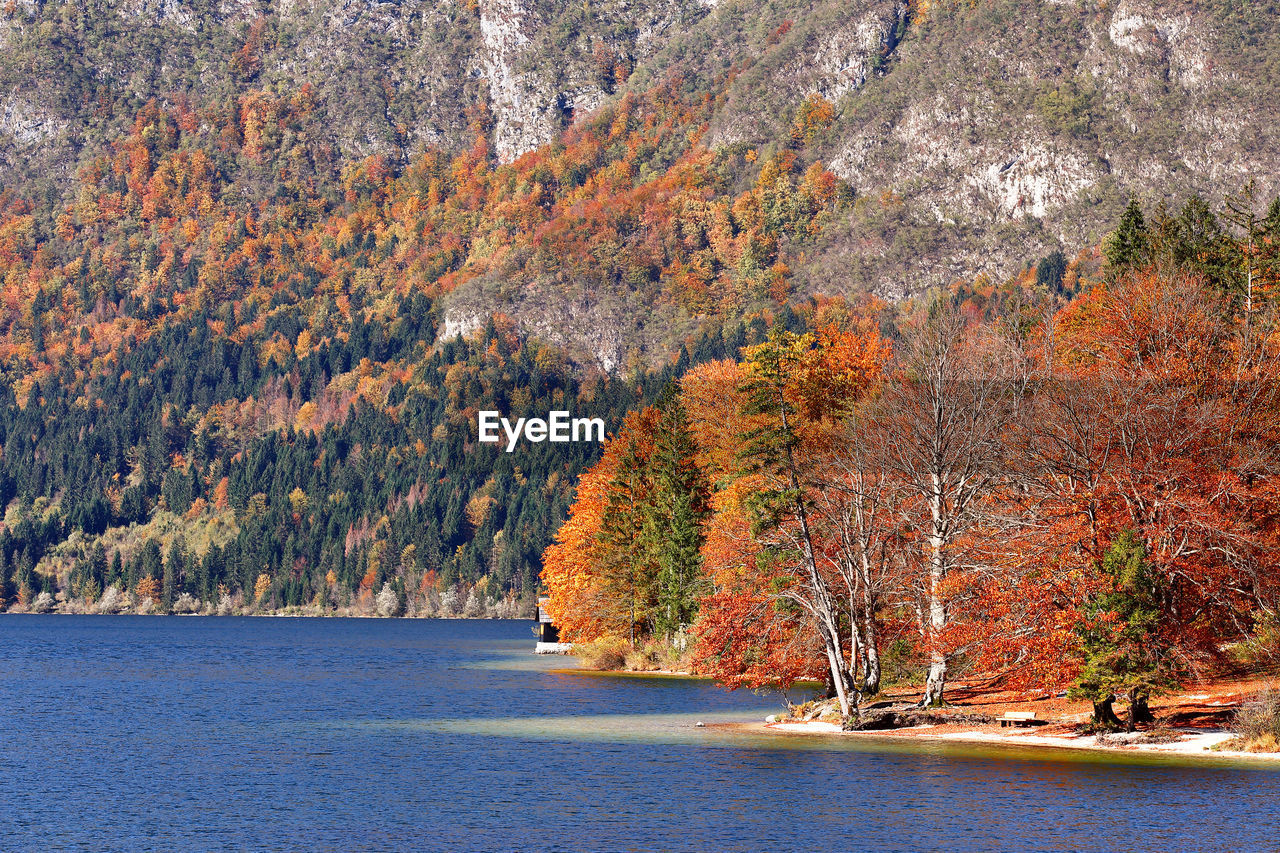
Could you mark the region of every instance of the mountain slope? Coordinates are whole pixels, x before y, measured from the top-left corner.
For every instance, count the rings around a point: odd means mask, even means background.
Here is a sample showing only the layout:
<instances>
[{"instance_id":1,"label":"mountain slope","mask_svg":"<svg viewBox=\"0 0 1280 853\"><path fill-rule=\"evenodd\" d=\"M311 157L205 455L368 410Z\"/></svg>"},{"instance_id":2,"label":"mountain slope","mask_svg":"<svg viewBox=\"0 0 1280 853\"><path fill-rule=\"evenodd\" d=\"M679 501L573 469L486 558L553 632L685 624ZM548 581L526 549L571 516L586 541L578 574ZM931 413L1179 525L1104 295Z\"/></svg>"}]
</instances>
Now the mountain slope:
<instances>
[{"instance_id":1,"label":"mountain slope","mask_svg":"<svg viewBox=\"0 0 1280 853\"><path fill-rule=\"evenodd\" d=\"M133 113L150 99L230 104L246 92L292 93L306 84L313 90L322 120L324 141L339 162L381 153L400 163L430 145L454 151L470 143L475 126L489 127L497 154L505 160L550 140L575 113L584 114L604 99L637 61L645 61L668 35L704 13L699 3L668 0L644 3L534 3L506 0L472 2L289 0L285 2L130 0L90 9L80 4L21 0L0 11L0 141L0 183L33 178L51 170L69 178L80 155L110 140L123 129L117 117Z\"/></svg>"},{"instance_id":2,"label":"mountain slope","mask_svg":"<svg viewBox=\"0 0 1280 853\"><path fill-rule=\"evenodd\" d=\"M736 75L711 123L708 146L745 145L765 150L793 139L807 102L823 99L832 107L831 121L813 135L812 148L860 199L847 217L825 229L822 247L799 272L807 289L817 291L872 289L891 297L978 274L1004 278L1027 260L1061 247L1070 253L1098 241L1115 222L1128 197L1175 203L1195 192L1218 201L1254 176L1261 198L1280 193L1280 138L1274 118L1280 111L1280 97L1273 83L1280 71L1280 4L1228 2L1095 2L993 0L944 2L828 2L799 7L767 3L758 16L742 4L722 4L692 36L658 57L706 77L729 55L745 70Z\"/></svg>"},{"instance_id":3,"label":"mountain slope","mask_svg":"<svg viewBox=\"0 0 1280 853\"><path fill-rule=\"evenodd\" d=\"M1148 2L826 0L808 3L534 3L498 0L466 4L317 2L255 3L126 3L100 13L27 0L3 14L4 57L0 66L0 182L44 207L70 200L76 171L129 130L128 124L152 97L166 108L221 111L225 121L238 121L264 101L307 100L306 127L284 127L267 142L296 162L306 161L318 185L333 184L348 163L378 154L394 174L431 149L450 156L468 150L478 132L487 138L489 155L502 163L548 142L603 103L677 81L682 100L705 126L693 144L714 151L757 153L762 164L778 151L803 148L803 162L823 161L858 200L786 262L800 292L871 291L893 298L961 278L1009 276L1030 259L1097 243L1131 196L1176 203L1194 191L1217 201L1256 175L1261 198L1280 192L1276 122L1280 5L1227 0ZM498 296L498 307L540 332L556 326L545 317L580 316L584 323L556 335L611 366L661 342L625 318L636 311L624 283L571 282L566 295L557 286ZM494 309L494 286L460 293L450 320L462 328ZM234 176L235 194L258 198L271 191L271 178ZM759 169L741 161L727 189L744 189ZM595 327L620 327L604 343Z\"/></svg>"},{"instance_id":4,"label":"mountain slope","mask_svg":"<svg viewBox=\"0 0 1280 853\"><path fill-rule=\"evenodd\" d=\"M1259 200L1276 194L1275 75L1280 35L1274 3L913 2L536 4L486 3L129 3L91 12L73 4L9 3L0 20L0 445L0 596L25 602L43 584L73 598L161 579L154 555L176 548L178 586L209 604L221 583L256 604L372 607L373 594L394 581L405 606L426 608L427 591L528 591L577 478L598 449L508 457L475 448L471 430L481 407L529 415L557 405L618 421L693 361L734 355L774 320L801 325L787 305L815 294L905 296L937 284L968 280L980 294L1051 254L1060 283L1066 260L1113 228L1128 197L1177 201L1197 190L1216 203L1256 173Z\"/></svg>"}]
</instances>

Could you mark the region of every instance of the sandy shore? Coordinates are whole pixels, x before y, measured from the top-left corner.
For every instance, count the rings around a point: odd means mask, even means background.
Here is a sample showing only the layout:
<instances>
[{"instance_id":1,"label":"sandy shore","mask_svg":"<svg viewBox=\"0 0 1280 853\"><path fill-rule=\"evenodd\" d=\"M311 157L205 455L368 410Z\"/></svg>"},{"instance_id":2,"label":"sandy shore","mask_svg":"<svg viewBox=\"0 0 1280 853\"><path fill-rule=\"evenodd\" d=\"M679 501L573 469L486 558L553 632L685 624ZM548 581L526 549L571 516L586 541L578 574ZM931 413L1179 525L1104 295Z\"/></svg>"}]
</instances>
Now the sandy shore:
<instances>
[{"instance_id":1,"label":"sandy shore","mask_svg":"<svg viewBox=\"0 0 1280 853\"><path fill-rule=\"evenodd\" d=\"M1142 753L1256 760L1280 763L1280 753L1255 753L1213 749L1233 735L1223 730L1179 730L1180 740L1166 743L1142 743L1143 733L1109 735L1106 742L1100 742L1095 735L1061 733L1043 734L1034 729L1003 729L953 725L926 725L881 731L861 732L844 732L838 724L820 721L784 721L780 722L751 724L751 728L778 734L875 738L879 739L894 738L960 743L991 744L1019 747L1085 750L1106 753Z\"/></svg>"},{"instance_id":2,"label":"sandy shore","mask_svg":"<svg viewBox=\"0 0 1280 853\"><path fill-rule=\"evenodd\" d=\"M831 737L983 745L1019 748L1089 751L1096 754L1165 756L1255 762L1280 768L1280 753L1250 752L1217 748L1234 736L1230 728L1237 710L1251 697L1275 685L1273 676L1258 675L1197 682L1172 694L1158 697L1150 703L1160 722L1153 730L1111 733L1102 738L1082 730L1092 714L1088 702L1067 700L1065 693L1033 695L1011 691L977 689L962 684L953 686L948 695L948 707L969 718L890 729L847 732L830 719L835 706L806 706L808 719L783 719L769 722L713 724L762 735ZM1011 711L1034 712L1046 724L1036 727L1002 727L997 724L973 722L973 715L991 720ZM702 678L685 673L664 671L599 671L567 668L555 671L614 677L651 678ZM919 688L897 687L882 694L887 700L869 708L906 707L919 695Z\"/></svg>"}]
</instances>

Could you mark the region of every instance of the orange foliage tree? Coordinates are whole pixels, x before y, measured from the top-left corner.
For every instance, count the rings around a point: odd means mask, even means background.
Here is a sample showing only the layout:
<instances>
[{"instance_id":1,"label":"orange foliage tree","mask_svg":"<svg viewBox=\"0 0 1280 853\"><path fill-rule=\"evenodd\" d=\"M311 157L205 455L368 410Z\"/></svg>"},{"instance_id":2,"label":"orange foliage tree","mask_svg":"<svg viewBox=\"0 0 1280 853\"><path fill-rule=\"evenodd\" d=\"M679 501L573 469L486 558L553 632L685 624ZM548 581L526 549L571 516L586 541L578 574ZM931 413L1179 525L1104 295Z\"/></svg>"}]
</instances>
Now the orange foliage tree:
<instances>
[{"instance_id":1,"label":"orange foliage tree","mask_svg":"<svg viewBox=\"0 0 1280 853\"><path fill-rule=\"evenodd\" d=\"M549 594L546 607L567 642L586 642L609 636L622 636L628 633L627 602L618 600L616 583L606 573L608 548L604 540L605 520L613 484L622 473L621 462L631 434L639 426L633 415L620 433L606 444L601 460L581 477L576 496L568 518L557 533L556 541L545 551L541 578Z\"/></svg>"}]
</instances>

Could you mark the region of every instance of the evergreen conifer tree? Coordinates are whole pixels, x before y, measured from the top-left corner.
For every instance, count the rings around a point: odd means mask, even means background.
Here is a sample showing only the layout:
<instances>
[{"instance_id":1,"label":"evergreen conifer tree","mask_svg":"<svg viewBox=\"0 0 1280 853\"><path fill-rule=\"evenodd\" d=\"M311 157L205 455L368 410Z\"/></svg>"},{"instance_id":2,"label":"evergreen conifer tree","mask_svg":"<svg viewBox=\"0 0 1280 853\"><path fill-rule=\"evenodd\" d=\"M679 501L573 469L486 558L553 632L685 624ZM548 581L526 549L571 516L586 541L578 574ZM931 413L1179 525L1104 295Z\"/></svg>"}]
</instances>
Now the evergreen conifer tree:
<instances>
[{"instance_id":1,"label":"evergreen conifer tree","mask_svg":"<svg viewBox=\"0 0 1280 853\"><path fill-rule=\"evenodd\" d=\"M1085 664L1070 693L1073 698L1090 700L1094 707L1094 724L1105 727L1117 727L1121 724L1112 707L1117 695L1123 694L1131 704L1127 726L1131 732L1139 722L1150 722L1153 718L1148 705L1149 697L1172 684L1173 667L1160 640L1159 581L1146 560L1145 547L1132 531L1125 531L1114 541L1103 559L1102 571L1113 588L1092 602L1086 622L1081 631L1081 650Z\"/></svg>"},{"instance_id":2,"label":"evergreen conifer tree","mask_svg":"<svg viewBox=\"0 0 1280 853\"><path fill-rule=\"evenodd\" d=\"M163 576L161 594L161 605L167 611L172 608L185 566L185 557L180 540L175 540L171 546L163 567Z\"/></svg>"},{"instance_id":3,"label":"evergreen conifer tree","mask_svg":"<svg viewBox=\"0 0 1280 853\"><path fill-rule=\"evenodd\" d=\"M1136 199L1131 199L1122 216L1120 224L1107 241L1104 249L1107 262L1113 270L1120 272L1144 265L1150 260L1150 238L1141 207Z\"/></svg>"},{"instance_id":4,"label":"evergreen conifer tree","mask_svg":"<svg viewBox=\"0 0 1280 853\"><path fill-rule=\"evenodd\" d=\"M661 635L672 635L692 623L700 596L702 527L709 513L709 484L694 459L696 447L687 416L672 383L667 387L658 405L659 412L651 467L654 478L654 495L646 514L643 533L654 549L658 571L658 598L654 629Z\"/></svg>"},{"instance_id":5,"label":"evergreen conifer tree","mask_svg":"<svg viewBox=\"0 0 1280 853\"><path fill-rule=\"evenodd\" d=\"M1172 246L1172 260L1179 267L1201 275L1212 285L1224 291L1238 293L1243 289L1239 265L1233 261L1230 243L1217 218L1207 203L1199 195L1191 195L1175 221L1177 237Z\"/></svg>"}]
</instances>

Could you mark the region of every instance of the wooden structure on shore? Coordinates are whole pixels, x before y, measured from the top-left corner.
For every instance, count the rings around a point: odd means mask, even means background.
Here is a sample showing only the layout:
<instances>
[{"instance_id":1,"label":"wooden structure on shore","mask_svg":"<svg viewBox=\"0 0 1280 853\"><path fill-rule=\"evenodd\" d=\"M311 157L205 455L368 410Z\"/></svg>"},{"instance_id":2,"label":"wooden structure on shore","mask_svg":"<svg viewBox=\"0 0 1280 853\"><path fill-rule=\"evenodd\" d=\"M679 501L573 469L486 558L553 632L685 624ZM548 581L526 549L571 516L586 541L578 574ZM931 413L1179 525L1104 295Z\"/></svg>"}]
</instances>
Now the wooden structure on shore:
<instances>
[{"instance_id":1,"label":"wooden structure on shore","mask_svg":"<svg viewBox=\"0 0 1280 853\"><path fill-rule=\"evenodd\" d=\"M549 597L540 595L537 602L535 631L538 637L535 649L535 654L567 654L571 648L571 644L560 642L558 629L554 624L551 617L544 607Z\"/></svg>"}]
</instances>

